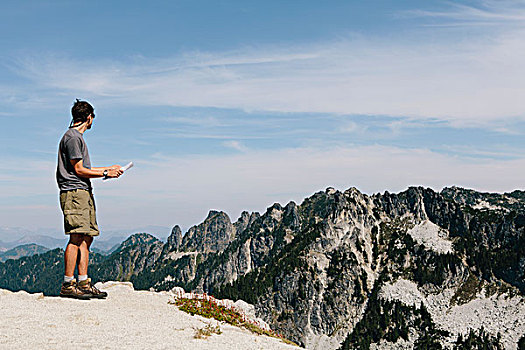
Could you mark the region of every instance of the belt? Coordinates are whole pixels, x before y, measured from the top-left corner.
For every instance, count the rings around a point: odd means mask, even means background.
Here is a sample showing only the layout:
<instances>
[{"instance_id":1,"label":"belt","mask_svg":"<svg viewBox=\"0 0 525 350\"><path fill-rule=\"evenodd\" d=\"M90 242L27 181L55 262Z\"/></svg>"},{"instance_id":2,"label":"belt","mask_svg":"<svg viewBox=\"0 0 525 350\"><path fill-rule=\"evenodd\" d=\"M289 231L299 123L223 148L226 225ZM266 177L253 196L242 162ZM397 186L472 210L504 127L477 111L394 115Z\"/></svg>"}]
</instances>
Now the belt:
<instances>
[{"instance_id":1,"label":"belt","mask_svg":"<svg viewBox=\"0 0 525 350\"><path fill-rule=\"evenodd\" d=\"M72 189L70 190L60 190L60 194L74 191L82 190L89 191L87 192L92 193L92 189Z\"/></svg>"}]
</instances>

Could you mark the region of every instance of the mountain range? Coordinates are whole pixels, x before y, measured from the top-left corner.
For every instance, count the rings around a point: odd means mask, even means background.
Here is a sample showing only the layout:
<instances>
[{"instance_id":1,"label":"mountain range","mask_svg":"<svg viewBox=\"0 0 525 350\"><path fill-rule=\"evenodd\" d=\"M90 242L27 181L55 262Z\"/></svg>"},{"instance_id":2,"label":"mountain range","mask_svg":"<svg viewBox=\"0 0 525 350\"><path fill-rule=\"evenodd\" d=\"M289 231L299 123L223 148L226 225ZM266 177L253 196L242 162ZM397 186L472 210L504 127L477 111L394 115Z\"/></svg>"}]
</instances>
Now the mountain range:
<instances>
[{"instance_id":1,"label":"mountain range","mask_svg":"<svg viewBox=\"0 0 525 350\"><path fill-rule=\"evenodd\" d=\"M14 248L1 252L0 253L0 262L10 259L18 259L25 256L29 256L43 253L49 250L48 248L35 244L26 244L22 245L19 245Z\"/></svg>"},{"instance_id":2,"label":"mountain range","mask_svg":"<svg viewBox=\"0 0 525 350\"><path fill-rule=\"evenodd\" d=\"M254 305L257 315L288 338L310 349L373 349L412 348L417 349L466 348L514 349L525 345L525 192L486 193L455 187L446 188L439 192L427 188L412 187L403 192L366 195L353 188L341 192L332 188L315 193L300 204L271 205L264 214L243 212L234 223L223 211L210 211L204 222L192 227L184 235L176 225L165 243L146 233L132 235L108 256L92 254L90 273L93 279L130 281L139 289L168 290L176 286L196 292L206 292L220 298L241 299ZM0 288L21 289L57 295L62 273L62 250L56 249L45 253L0 264Z\"/></svg>"},{"instance_id":3,"label":"mountain range","mask_svg":"<svg viewBox=\"0 0 525 350\"><path fill-rule=\"evenodd\" d=\"M29 234L27 235L19 236L17 239L5 242L0 242L0 246L1 250L5 251L11 249L15 247L24 245L29 244L34 244L45 247L51 249L61 247L65 247L66 241L67 243L67 238L65 237L61 239L54 238L50 236L41 234Z\"/></svg>"},{"instance_id":4,"label":"mountain range","mask_svg":"<svg viewBox=\"0 0 525 350\"><path fill-rule=\"evenodd\" d=\"M21 246L29 244L35 244L50 249L66 247L68 237L63 235L57 237L58 233L52 233L52 229L41 229L42 233L17 227L0 227L0 253ZM103 234L94 241L91 249L96 252L103 254L108 254L115 250L130 234L130 232L148 232L153 235L160 238L165 239L169 233L168 227L150 225L135 229L104 230ZM23 249L18 250L23 252Z\"/></svg>"}]
</instances>

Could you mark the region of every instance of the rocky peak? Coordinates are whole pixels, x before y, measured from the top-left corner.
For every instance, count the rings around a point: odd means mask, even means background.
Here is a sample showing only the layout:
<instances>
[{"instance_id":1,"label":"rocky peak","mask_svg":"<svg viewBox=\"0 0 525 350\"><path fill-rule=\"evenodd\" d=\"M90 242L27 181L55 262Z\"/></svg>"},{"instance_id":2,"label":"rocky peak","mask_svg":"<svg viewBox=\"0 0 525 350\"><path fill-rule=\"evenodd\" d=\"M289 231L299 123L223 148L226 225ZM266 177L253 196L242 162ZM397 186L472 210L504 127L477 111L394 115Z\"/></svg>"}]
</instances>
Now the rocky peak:
<instances>
[{"instance_id":1,"label":"rocky peak","mask_svg":"<svg viewBox=\"0 0 525 350\"><path fill-rule=\"evenodd\" d=\"M525 198L524 191L516 190L510 193L498 194L500 193L488 193L478 192L474 190L455 187L448 187L441 190L441 195L447 199L455 202L463 206L469 206L477 210L484 210L508 212L512 211L523 212L524 210Z\"/></svg>"},{"instance_id":2,"label":"rocky peak","mask_svg":"<svg viewBox=\"0 0 525 350\"><path fill-rule=\"evenodd\" d=\"M358 197L362 197L363 195L357 188L353 187L352 187L348 189L343 192L348 196Z\"/></svg>"},{"instance_id":3,"label":"rocky peak","mask_svg":"<svg viewBox=\"0 0 525 350\"><path fill-rule=\"evenodd\" d=\"M179 248L182 242L182 233L180 227L177 225L175 225L172 230L171 233L167 239L167 240L166 244L169 249L169 251L177 251Z\"/></svg>"},{"instance_id":4,"label":"rocky peak","mask_svg":"<svg viewBox=\"0 0 525 350\"><path fill-rule=\"evenodd\" d=\"M265 213L262 217L262 227L270 232L272 232L282 220L283 211L283 207L278 203L274 203L273 205L268 208L267 209Z\"/></svg>"},{"instance_id":5,"label":"rocky peak","mask_svg":"<svg viewBox=\"0 0 525 350\"><path fill-rule=\"evenodd\" d=\"M203 223L196 226L191 227L185 235L182 240L181 250L188 251L196 251L205 253L214 252L218 252L224 250L231 241L235 238L236 230L227 214L224 212L220 211L211 210Z\"/></svg>"},{"instance_id":6,"label":"rocky peak","mask_svg":"<svg viewBox=\"0 0 525 350\"><path fill-rule=\"evenodd\" d=\"M158 242L160 243L161 241L155 237L148 233L137 233L128 237L120 246L116 251L120 251L126 248L135 246L140 245L149 245L154 244Z\"/></svg>"},{"instance_id":7,"label":"rocky peak","mask_svg":"<svg viewBox=\"0 0 525 350\"><path fill-rule=\"evenodd\" d=\"M243 211L241 214L241 215L237 221L235 222L234 226L236 230L236 233L237 235L241 233L247 228L250 223L250 215L247 211Z\"/></svg>"},{"instance_id":8,"label":"rocky peak","mask_svg":"<svg viewBox=\"0 0 525 350\"><path fill-rule=\"evenodd\" d=\"M337 191L336 189L332 187L328 187L327 189L326 187L325 193L329 195L335 194Z\"/></svg>"},{"instance_id":9,"label":"rocky peak","mask_svg":"<svg viewBox=\"0 0 525 350\"><path fill-rule=\"evenodd\" d=\"M205 220L207 220L211 219L215 216L220 214L224 212L214 210L210 210Z\"/></svg>"},{"instance_id":10,"label":"rocky peak","mask_svg":"<svg viewBox=\"0 0 525 350\"><path fill-rule=\"evenodd\" d=\"M249 222L248 226L251 226L256 220L260 218L260 214L258 212L254 212L250 214Z\"/></svg>"},{"instance_id":11,"label":"rocky peak","mask_svg":"<svg viewBox=\"0 0 525 350\"><path fill-rule=\"evenodd\" d=\"M129 237L120 245L118 249L105 259L101 264L94 266L89 270L94 279L107 280L111 276L120 280L128 280L133 276L154 265L161 253L164 245L161 241L150 234L146 233L137 233Z\"/></svg>"},{"instance_id":12,"label":"rocky peak","mask_svg":"<svg viewBox=\"0 0 525 350\"><path fill-rule=\"evenodd\" d=\"M283 221L285 225L292 229L297 229L300 225L300 221L298 208L296 203L292 201L291 201L284 207Z\"/></svg>"},{"instance_id":13,"label":"rocky peak","mask_svg":"<svg viewBox=\"0 0 525 350\"><path fill-rule=\"evenodd\" d=\"M268 207L266 212L270 214L270 215L275 212L277 211L282 212L283 208L280 203L275 202L272 206Z\"/></svg>"},{"instance_id":14,"label":"rocky peak","mask_svg":"<svg viewBox=\"0 0 525 350\"><path fill-rule=\"evenodd\" d=\"M452 200L461 205L468 205L472 206L476 204L477 200L481 197L482 194L469 189L465 189L454 186L450 187L445 187L441 192L442 195L447 198Z\"/></svg>"},{"instance_id":15,"label":"rocky peak","mask_svg":"<svg viewBox=\"0 0 525 350\"><path fill-rule=\"evenodd\" d=\"M507 194L510 196L516 199L522 200L520 201L525 202L525 191L519 190L515 190L512 192Z\"/></svg>"},{"instance_id":16,"label":"rocky peak","mask_svg":"<svg viewBox=\"0 0 525 350\"><path fill-rule=\"evenodd\" d=\"M432 189L426 189L422 187L411 187L403 192L396 194L391 194L387 191L382 195L374 195L374 204L384 210L389 216L396 217L402 217L408 215L412 217L415 222L421 222L428 219L427 212L426 214L424 196L427 191L434 193Z\"/></svg>"}]
</instances>

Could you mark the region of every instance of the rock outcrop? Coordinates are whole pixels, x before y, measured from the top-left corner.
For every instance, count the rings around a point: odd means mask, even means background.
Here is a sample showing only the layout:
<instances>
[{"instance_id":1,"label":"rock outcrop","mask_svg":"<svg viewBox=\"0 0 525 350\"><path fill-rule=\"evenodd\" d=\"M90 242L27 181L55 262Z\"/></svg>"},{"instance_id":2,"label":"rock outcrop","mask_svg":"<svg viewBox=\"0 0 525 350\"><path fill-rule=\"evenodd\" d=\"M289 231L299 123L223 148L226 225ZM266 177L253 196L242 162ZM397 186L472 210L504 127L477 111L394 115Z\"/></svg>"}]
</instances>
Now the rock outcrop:
<instances>
[{"instance_id":1,"label":"rock outcrop","mask_svg":"<svg viewBox=\"0 0 525 350\"><path fill-rule=\"evenodd\" d=\"M168 303L174 296L169 292L158 293L145 291L136 292L130 282L107 282L96 286L108 292L108 299L83 301L65 298L47 297L40 293L30 294L23 292L16 293L0 289L0 308L2 312L0 319L0 349L64 349L79 348L79 334L90 334L81 340L81 348L96 349L143 349L208 350L223 349L227 350L248 349L261 350L298 349L298 347L286 344L278 339L254 334L246 330L199 316L191 316ZM195 339L196 331L205 329L209 325L220 330L205 339Z\"/></svg>"}]
</instances>

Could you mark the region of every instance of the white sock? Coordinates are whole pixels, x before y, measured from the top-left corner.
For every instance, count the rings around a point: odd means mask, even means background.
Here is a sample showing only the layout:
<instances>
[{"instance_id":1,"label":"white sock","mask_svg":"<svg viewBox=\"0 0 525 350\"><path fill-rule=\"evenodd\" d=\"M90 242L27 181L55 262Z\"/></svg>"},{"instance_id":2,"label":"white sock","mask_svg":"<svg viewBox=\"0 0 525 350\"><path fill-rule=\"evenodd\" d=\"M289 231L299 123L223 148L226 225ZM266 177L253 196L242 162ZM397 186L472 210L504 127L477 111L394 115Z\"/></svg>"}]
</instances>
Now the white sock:
<instances>
[{"instance_id":1,"label":"white sock","mask_svg":"<svg viewBox=\"0 0 525 350\"><path fill-rule=\"evenodd\" d=\"M70 281L74 280L74 276L68 277L70 276L64 276L64 282L67 283L72 282Z\"/></svg>"},{"instance_id":2,"label":"white sock","mask_svg":"<svg viewBox=\"0 0 525 350\"><path fill-rule=\"evenodd\" d=\"M88 275L78 275L78 279L79 283L81 281L87 280L88 279Z\"/></svg>"}]
</instances>

